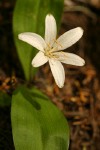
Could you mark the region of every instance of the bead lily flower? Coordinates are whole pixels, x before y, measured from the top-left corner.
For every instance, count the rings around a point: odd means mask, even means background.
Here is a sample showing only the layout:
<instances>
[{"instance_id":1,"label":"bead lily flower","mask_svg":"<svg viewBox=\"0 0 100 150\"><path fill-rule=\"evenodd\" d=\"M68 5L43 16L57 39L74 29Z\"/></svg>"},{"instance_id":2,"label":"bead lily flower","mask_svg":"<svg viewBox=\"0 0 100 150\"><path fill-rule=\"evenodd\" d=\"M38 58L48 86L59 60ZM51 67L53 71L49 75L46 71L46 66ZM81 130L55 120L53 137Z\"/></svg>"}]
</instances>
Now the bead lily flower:
<instances>
[{"instance_id":1,"label":"bead lily flower","mask_svg":"<svg viewBox=\"0 0 100 150\"><path fill-rule=\"evenodd\" d=\"M83 66L85 63L85 61L80 57L74 54L61 51L69 47L75 43L82 37L83 33L83 32L82 28L78 27L68 31L63 34L57 39L56 40L57 32L57 28L55 18L50 14L49 13L46 17L45 22L45 37L44 39L39 35L35 33L27 32L19 34L18 37L21 40L31 45L39 50L39 51L32 61L32 66L34 67L38 67L46 63L47 62L49 62L50 68L56 83L60 89L61 88L62 88L64 84L65 78L65 74L64 69L62 63L74 65L79 66Z\"/></svg>"}]
</instances>

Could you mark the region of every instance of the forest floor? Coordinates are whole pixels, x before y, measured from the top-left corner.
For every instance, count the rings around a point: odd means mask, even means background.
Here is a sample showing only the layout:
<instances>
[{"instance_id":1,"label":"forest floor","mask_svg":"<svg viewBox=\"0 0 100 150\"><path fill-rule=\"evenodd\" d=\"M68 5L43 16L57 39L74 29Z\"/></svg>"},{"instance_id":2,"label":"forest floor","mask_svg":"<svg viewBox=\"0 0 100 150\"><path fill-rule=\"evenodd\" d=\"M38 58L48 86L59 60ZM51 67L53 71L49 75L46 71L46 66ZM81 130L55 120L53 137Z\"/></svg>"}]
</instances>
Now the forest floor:
<instances>
[{"instance_id":1,"label":"forest floor","mask_svg":"<svg viewBox=\"0 0 100 150\"><path fill-rule=\"evenodd\" d=\"M63 14L62 21L61 29L59 35L66 31L70 29L74 28L78 26L82 27L84 30L84 34L80 41L70 48L66 50L79 55L80 56L85 59L86 63L84 67L76 67L68 65L64 65L66 76L65 84L63 88L59 89L56 85L52 76L49 66L47 64L40 68L32 83L36 87L48 96L52 101L63 113L67 119L70 127L70 150L100 150L100 89L100 75L99 77L100 69L100 64L99 60L100 52L100 5L100 1L91 0L91 3L84 0L83 1L80 0L66 1ZM11 95L13 90L16 88L19 83L24 83L23 76L21 69L21 66L19 69L19 62L16 51L13 39L12 28L12 15L15 3L12 1L2 1L0 3L0 61L0 90L5 92ZM0 107L0 150L14 150L14 147L12 138L10 112L10 107Z\"/></svg>"}]
</instances>

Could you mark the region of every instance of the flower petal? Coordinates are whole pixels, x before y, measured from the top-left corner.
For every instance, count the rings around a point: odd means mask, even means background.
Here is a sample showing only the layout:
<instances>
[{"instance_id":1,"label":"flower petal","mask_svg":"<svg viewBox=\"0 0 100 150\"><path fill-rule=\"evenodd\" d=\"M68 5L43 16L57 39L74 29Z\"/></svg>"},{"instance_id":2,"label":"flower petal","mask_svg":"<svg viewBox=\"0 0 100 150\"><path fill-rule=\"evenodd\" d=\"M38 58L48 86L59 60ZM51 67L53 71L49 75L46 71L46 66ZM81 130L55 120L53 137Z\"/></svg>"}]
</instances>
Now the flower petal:
<instances>
[{"instance_id":1,"label":"flower petal","mask_svg":"<svg viewBox=\"0 0 100 150\"><path fill-rule=\"evenodd\" d=\"M22 33L18 35L18 38L23 41L31 45L41 51L44 51L44 49L46 46L44 39L39 35L34 33L28 32L24 32L26 33Z\"/></svg>"},{"instance_id":2,"label":"flower petal","mask_svg":"<svg viewBox=\"0 0 100 150\"><path fill-rule=\"evenodd\" d=\"M52 46L52 45L54 42L56 38L57 32L57 28L55 18L50 14L49 13L46 17L45 22L45 42L51 46Z\"/></svg>"},{"instance_id":3,"label":"flower petal","mask_svg":"<svg viewBox=\"0 0 100 150\"><path fill-rule=\"evenodd\" d=\"M55 55L57 56L57 60L61 61L63 63L77 66L83 66L85 63L84 59L82 59L82 58L75 54L63 52L56 52Z\"/></svg>"},{"instance_id":4,"label":"flower petal","mask_svg":"<svg viewBox=\"0 0 100 150\"><path fill-rule=\"evenodd\" d=\"M75 28L66 32L58 38L55 44L54 43L54 47L58 47L57 48L55 51L63 50L69 47L75 43L82 37L83 33L83 29L79 27L78 27L76 28Z\"/></svg>"},{"instance_id":5,"label":"flower petal","mask_svg":"<svg viewBox=\"0 0 100 150\"><path fill-rule=\"evenodd\" d=\"M48 60L48 59L44 54L44 53L40 51L41 52L38 52L36 56L33 58L32 63L33 68L34 67L38 67L45 64Z\"/></svg>"},{"instance_id":6,"label":"flower petal","mask_svg":"<svg viewBox=\"0 0 100 150\"><path fill-rule=\"evenodd\" d=\"M49 59L49 62L52 73L56 83L59 87L60 88L62 88L64 84L65 78L65 74L64 69L62 65L59 61L53 59Z\"/></svg>"}]
</instances>

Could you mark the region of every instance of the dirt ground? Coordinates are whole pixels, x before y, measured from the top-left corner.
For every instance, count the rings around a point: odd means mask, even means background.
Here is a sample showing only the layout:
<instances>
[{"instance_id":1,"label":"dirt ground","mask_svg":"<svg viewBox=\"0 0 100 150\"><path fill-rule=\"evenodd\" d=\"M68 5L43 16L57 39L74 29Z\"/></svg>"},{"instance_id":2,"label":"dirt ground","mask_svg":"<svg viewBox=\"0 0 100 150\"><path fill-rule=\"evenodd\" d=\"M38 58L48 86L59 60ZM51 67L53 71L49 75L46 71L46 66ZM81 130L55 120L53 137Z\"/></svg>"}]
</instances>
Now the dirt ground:
<instances>
[{"instance_id":1,"label":"dirt ground","mask_svg":"<svg viewBox=\"0 0 100 150\"><path fill-rule=\"evenodd\" d=\"M61 89L57 87L52 76L49 66L47 64L40 68L32 83L36 87L48 96L52 101L63 113L67 119L69 124L71 133L70 138L70 146L69 150L100 150L100 89L100 75L99 77L100 69L100 24L100 0L66 0L63 14L62 19L62 23L61 27L60 34L66 31L75 27L80 26L84 29L84 34L80 41L67 50L76 54L77 54L85 59L86 63L84 67L76 67L68 65L64 65L65 70L66 74L65 86ZM18 58L15 52L16 49L13 41L12 26L12 15L15 3L13 1L1 0L0 3L0 64L0 90L5 92L11 95L13 90L16 88L19 83L25 83L23 76ZM10 117L10 106L8 107L0 107L0 150L14 150L14 147L12 137Z\"/></svg>"}]
</instances>

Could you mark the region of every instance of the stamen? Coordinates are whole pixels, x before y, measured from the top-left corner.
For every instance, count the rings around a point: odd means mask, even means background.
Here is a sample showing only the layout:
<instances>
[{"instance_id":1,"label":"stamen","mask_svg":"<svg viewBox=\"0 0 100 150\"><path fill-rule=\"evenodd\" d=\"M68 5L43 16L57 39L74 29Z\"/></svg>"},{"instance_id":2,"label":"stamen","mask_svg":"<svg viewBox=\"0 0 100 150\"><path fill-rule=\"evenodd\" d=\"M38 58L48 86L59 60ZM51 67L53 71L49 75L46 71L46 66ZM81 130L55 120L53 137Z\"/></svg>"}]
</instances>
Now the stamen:
<instances>
[{"instance_id":1,"label":"stamen","mask_svg":"<svg viewBox=\"0 0 100 150\"><path fill-rule=\"evenodd\" d=\"M55 39L54 38L54 42L60 46L62 48L64 47Z\"/></svg>"},{"instance_id":2,"label":"stamen","mask_svg":"<svg viewBox=\"0 0 100 150\"><path fill-rule=\"evenodd\" d=\"M60 57L56 55L50 51L45 51L44 55L50 58L58 59Z\"/></svg>"},{"instance_id":3,"label":"stamen","mask_svg":"<svg viewBox=\"0 0 100 150\"><path fill-rule=\"evenodd\" d=\"M60 51L60 53L64 55L65 56L66 56L65 53L66 52Z\"/></svg>"},{"instance_id":4,"label":"stamen","mask_svg":"<svg viewBox=\"0 0 100 150\"><path fill-rule=\"evenodd\" d=\"M49 48L51 49L50 43L46 43Z\"/></svg>"},{"instance_id":5,"label":"stamen","mask_svg":"<svg viewBox=\"0 0 100 150\"><path fill-rule=\"evenodd\" d=\"M59 60L62 61L66 60L65 59L63 56L66 56L64 52L63 51L59 51L61 52L59 53L63 55L62 56L60 55L60 58Z\"/></svg>"}]
</instances>

